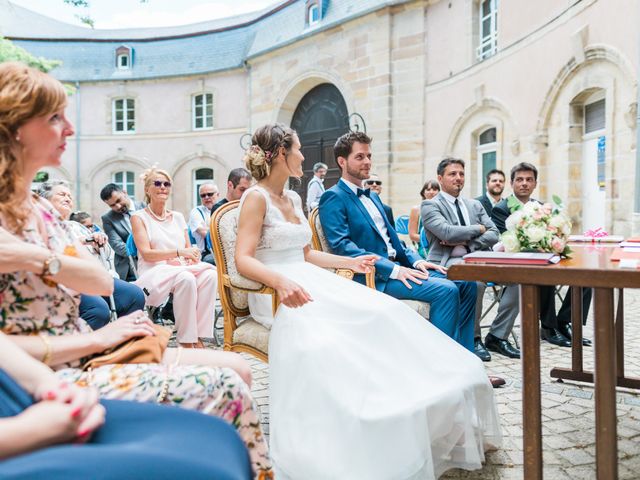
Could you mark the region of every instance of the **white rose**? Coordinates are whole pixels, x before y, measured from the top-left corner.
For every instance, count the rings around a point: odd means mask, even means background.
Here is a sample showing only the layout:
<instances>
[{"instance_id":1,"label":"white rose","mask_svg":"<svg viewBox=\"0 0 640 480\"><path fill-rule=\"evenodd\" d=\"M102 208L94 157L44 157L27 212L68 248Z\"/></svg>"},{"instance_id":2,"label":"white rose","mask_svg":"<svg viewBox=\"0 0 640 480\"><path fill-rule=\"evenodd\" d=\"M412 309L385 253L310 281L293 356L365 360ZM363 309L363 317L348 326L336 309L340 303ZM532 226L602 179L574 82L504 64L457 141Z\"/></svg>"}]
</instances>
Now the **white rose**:
<instances>
[{"instance_id":1,"label":"white rose","mask_svg":"<svg viewBox=\"0 0 640 480\"><path fill-rule=\"evenodd\" d=\"M527 202L522 209L522 210L526 215L530 215L534 213L535 211L539 209L539 204L536 202Z\"/></svg>"},{"instance_id":2,"label":"white rose","mask_svg":"<svg viewBox=\"0 0 640 480\"><path fill-rule=\"evenodd\" d=\"M547 230L543 227L536 225L531 225L525 229L525 233L531 244L532 243L537 243L541 241L545 236L547 234Z\"/></svg>"},{"instance_id":3,"label":"white rose","mask_svg":"<svg viewBox=\"0 0 640 480\"><path fill-rule=\"evenodd\" d=\"M520 244L517 237L515 233L511 231L505 231L501 236L501 241L503 245L506 252L520 252Z\"/></svg>"},{"instance_id":4,"label":"white rose","mask_svg":"<svg viewBox=\"0 0 640 480\"><path fill-rule=\"evenodd\" d=\"M524 215L522 210L518 210L512 214L506 219L505 224L507 230L512 231L518 226L522 219Z\"/></svg>"},{"instance_id":5,"label":"white rose","mask_svg":"<svg viewBox=\"0 0 640 480\"><path fill-rule=\"evenodd\" d=\"M565 225L567 222L566 218L562 215L558 214L551 217L549 224L550 226L554 227L559 230L562 230Z\"/></svg>"}]
</instances>

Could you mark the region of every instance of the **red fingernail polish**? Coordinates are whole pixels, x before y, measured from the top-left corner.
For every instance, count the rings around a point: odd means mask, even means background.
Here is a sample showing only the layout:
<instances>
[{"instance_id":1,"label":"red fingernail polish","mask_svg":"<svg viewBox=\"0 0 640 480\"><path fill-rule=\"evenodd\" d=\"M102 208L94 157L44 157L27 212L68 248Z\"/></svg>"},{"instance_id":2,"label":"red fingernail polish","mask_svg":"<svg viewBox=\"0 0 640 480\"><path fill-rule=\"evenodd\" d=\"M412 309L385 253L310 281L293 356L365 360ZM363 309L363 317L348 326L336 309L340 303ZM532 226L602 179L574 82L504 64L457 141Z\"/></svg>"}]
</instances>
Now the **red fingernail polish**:
<instances>
[{"instance_id":1,"label":"red fingernail polish","mask_svg":"<svg viewBox=\"0 0 640 480\"><path fill-rule=\"evenodd\" d=\"M73 418L77 418L80 414L82 410L82 408L80 407L78 407L71 412L71 417Z\"/></svg>"},{"instance_id":2,"label":"red fingernail polish","mask_svg":"<svg viewBox=\"0 0 640 480\"><path fill-rule=\"evenodd\" d=\"M48 400L53 400L57 397L56 396L55 392L51 391L47 391L44 395L45 399Z\"/></svg>"},{"instance_id":3,"label":"red fingernail polish","mask_svg":"<svg viewBox=\"0 0 640 480\"><path fill-rule=\"evenodd\" d=\"M85 429L79 432L78 431L78 436L80 439L84 439L85 438L89 435L90 431L89 429Z\"/></svg>"}]
</instances>

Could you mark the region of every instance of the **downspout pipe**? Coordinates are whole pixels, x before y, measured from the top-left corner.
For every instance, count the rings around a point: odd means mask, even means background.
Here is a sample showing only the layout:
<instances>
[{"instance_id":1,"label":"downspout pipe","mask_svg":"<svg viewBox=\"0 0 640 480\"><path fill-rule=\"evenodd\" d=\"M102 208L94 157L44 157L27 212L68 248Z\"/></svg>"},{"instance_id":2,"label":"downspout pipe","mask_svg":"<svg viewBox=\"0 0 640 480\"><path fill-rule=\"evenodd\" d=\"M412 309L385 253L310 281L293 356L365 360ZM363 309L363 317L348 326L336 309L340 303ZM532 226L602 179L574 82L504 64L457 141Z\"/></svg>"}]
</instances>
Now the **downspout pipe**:
<instances>
[{"instance_id":1,"label":"downspout pipe","mask_svg":"<svg viewBox=\"0 0 640 480\"><path fill-rule=\"evenodd\" d=\"M636 117L636 151L635 174L634 206L634 213L640 214L640 34L637 41L638 47L638 67L636 88L637 90Z\"/></svg>"},{"instance_id":2,"label":"downspout pipe","mask_svg":"<svg viewBox=\"0 0 640 480\"><path fill-rule=\"evenodd\" d=\"M80 81L75 81L76 109L76 123L75 127L76 145L75 178L76 176L75 189L76 209L81 210L81 184L80 153L81 126L82 125L81 118L81 106Z\"/></svg>"}]
</instances>

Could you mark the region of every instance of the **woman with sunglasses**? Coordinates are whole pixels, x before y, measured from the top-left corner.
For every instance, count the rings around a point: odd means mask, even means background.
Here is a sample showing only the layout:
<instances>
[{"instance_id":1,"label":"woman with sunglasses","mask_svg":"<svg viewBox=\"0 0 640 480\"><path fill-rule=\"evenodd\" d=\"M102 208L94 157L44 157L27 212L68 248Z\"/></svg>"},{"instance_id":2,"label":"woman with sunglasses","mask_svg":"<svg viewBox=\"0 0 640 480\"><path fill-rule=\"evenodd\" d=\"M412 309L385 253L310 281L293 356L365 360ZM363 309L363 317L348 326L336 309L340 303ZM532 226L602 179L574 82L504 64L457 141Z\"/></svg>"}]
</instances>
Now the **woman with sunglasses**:
<instances>
[{"instance_id":1,"label":"woman with sunglasses","mask_svg":"<svg viewBox=\"0 0 640 480\"><path fill-rule=\"evenodd\" d=\"M217 289L217 274L214 266L201 261L201 252L199 248L191 245L185 220L181 213L167 209L166 205L171 191L172 181L167 171L153 167L142 174L146 207L134 213L131 218L134 241L138 250L139 258L138 264L139 278L135 283L148 292L147 305L158 306L172 293L177 334L177 339L181 346L188 348L203 348L201 337L212 337L215 311L215 300Z\"/></svg>"}]
</instances>

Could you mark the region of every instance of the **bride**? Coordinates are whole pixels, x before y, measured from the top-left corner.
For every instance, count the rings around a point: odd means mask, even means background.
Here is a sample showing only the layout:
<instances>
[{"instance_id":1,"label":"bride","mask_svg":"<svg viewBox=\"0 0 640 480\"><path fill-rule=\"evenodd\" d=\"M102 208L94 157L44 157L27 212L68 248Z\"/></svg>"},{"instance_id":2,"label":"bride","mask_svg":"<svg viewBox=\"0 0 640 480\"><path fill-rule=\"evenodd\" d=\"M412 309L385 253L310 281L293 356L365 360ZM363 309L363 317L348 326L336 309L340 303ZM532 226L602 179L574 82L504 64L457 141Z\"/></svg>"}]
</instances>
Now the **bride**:
<instances>
[{"instance_id":1,"label":"bride","mask_svg":"<svg viewBox=\"0 0 640 480\"><path fill-rule=\"evenodd\" d=\"M331 273L323 268L349 268L364 274L377 260L372 254L350 259L310 249L311 232L302 210L300 196L284 188L290 176L302 177L303 155L297 133L281 124L261 126L254 134L244 161L257 182L241 199L235 261L241 274L275 288L281 303L274 319L270 316L270 299L257 295L249 299L252 315L264 323L273 322L270 338L270 407L271 449L278 479L308 480L321 479L351 480L434 479L450 468L480 469L486 447L499 445L501 435L493 391L480 360L430 324L403 303L387 295Z\"/></svg>"}]
</instances>

